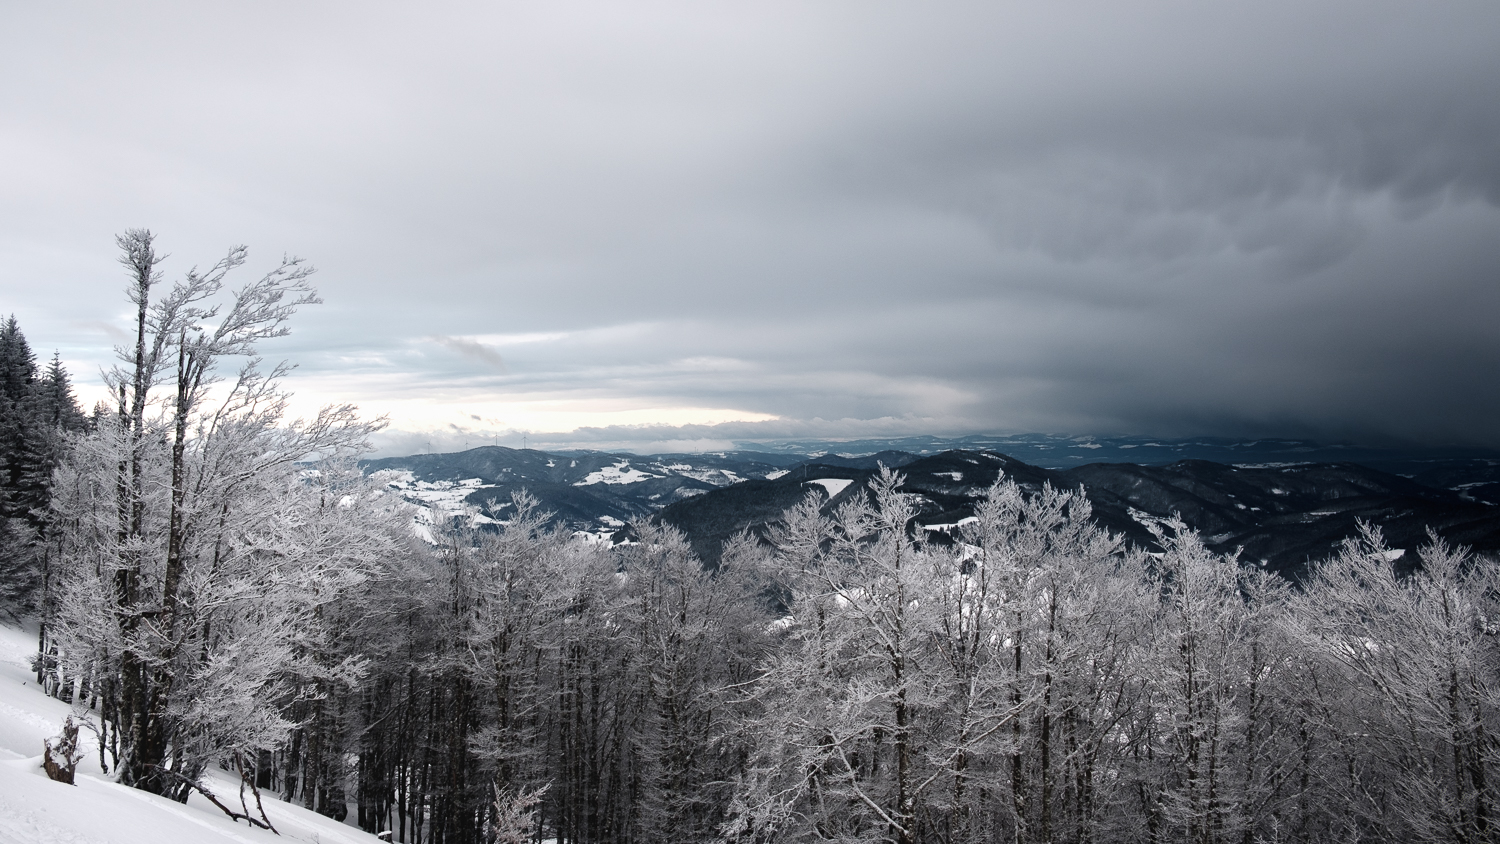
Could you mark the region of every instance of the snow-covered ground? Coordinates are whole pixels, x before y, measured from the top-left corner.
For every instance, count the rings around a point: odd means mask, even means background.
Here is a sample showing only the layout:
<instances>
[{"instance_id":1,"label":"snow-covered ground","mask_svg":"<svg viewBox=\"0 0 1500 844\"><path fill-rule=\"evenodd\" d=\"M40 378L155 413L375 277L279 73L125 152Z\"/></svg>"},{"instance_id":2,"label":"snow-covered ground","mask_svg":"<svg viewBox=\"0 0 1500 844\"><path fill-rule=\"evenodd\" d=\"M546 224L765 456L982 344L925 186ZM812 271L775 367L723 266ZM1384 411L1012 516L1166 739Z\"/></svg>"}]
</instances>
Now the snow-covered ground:
<instances>
[{"instance_id":1,"label":"snow-covered ground","mask_svg":"<svg viewBox=\"0 0 1500 844\"><path fill-rule=\"evenodd\" d=\"M584 541L602 544L612 544L614 534L621 528L625 527L626 523L616 518L607 515L599 516L597 521L603 526L591 531L582 530L574 531L573 536Z\"/></svg>"},{"instance_id":2,"label":"snow-covered ground","mask_svg":"<svg viewBox=\"0 0 1500 844\"><path fill-rule=\"evenodd\" d=\"M464 500L477 490L497 488L492 484L485 484L481 478L433 482L417 481L410 470L380 470L371 476L385 483L385 487L416 507L413 517L413 533L429 544L436 544L433 527L469 509ZM475 524L493 524L497 521L477 512L468 512L467 517Z\"/></svg>"},{"instance_id":3,"label":"snow-covered ground","mask_svg":"<svg viewBox=\"0 0 1500 844\"><path fill-rule=\"evenodd\" d=\"M969 516L952 523L921 525L924 530L931 531L950 531L978 521L978 517L974 516Z\"/></svg>"},{"instance_id":4,"label":"snow-covered ground","mask_svg":"<svg viewBox=\"0 0 1500 844\"><path fill-rule=\"evenodd\" d=\"M808 484L815 484L823 487L827 493L830 499L834 498L852 483L852 480L844 479L826 478L812 480L805 482Z\"/></svg>"},{"instance_id":5,"label":"snow-covered ground","mask_svg":"<svg viewBox=\"0 0 1500 844\"><path fill-rule=\"evenodd\" d=\"M675 464L662 467L657 467L671 473L721 487L734 484L744 480L734 471L727 469L707 467L695 467L689 464Z\"/></svg>"},{"instance_id":6,"label":"snow-covered ground","mask_svg":"<svg viewBox=\"0 0 1500 844\"><path fill-rule=\"evenodd\" d=\"M581 480L574 482L573 486L586 486L599 483L610 484L627 484L639 482L658 477L638 469L632 470L629 460L622 460L611 466L605 467L590 473Z\"/></svg>"},{"instance_id":7,"label":"snow-covered ground","mask_svg":"<svg viewBox=\"0 0 1500 844\"><path fill-rule=\"evenodd\" d=\"M298 842L313 844L373 844L377 837L267 795L264 808L281 835L235 823L196 793L185 805L116 784L101 774L89 731L80 729L80 741L88 752L79 767L76 786L50 781L40 767L44 740L58 735L71 707L40 692L27 662L36 647L36 633L0 624L0 844L200 844ZM210 778L210 788L238 804L238 790L230 778Z\"/></svg>"}]
</instances>

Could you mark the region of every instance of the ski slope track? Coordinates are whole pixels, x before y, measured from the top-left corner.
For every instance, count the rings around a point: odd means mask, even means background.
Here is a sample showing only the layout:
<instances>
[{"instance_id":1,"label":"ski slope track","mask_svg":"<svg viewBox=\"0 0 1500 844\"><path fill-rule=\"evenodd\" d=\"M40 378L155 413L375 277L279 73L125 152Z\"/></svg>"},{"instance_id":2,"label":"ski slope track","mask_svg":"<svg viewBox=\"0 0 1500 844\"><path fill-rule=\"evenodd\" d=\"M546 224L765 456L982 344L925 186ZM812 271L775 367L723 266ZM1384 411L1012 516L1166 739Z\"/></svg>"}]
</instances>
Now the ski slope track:
<instances>
[{"instance_id":1,"label":"ski slope track","mask_svg":"<svg viewBox=\"0 0 1500 844\"><path fill-rule=\"evenodd\" d=\"M272 842L307 842L311 844L374 844L378 837L264 794L265 812L281 835L234 822L197 793L185 805L121 785L101 773L92 734L86 729L79 730L80 747L86 754L78 769L75 786L49 781L41 766L44 739L57 736L72 707L42 693L28 664L37 642L35 631L0 624L0 844L268 844ZM230 805L238 805L238 788L233 779L210 774L206 785Z\"/></svg>"}]
</instances>

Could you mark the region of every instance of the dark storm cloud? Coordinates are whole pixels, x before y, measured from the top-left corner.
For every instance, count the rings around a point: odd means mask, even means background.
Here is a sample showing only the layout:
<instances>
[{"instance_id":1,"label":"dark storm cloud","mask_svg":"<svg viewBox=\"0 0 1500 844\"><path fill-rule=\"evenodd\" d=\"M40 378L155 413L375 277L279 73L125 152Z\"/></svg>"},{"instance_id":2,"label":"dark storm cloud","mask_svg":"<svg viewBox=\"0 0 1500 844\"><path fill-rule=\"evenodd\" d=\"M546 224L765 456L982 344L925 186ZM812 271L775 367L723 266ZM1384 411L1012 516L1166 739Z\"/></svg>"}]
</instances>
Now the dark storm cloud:
<instances>
[{"instance_id":1,"label":"dark storm cloud","mask_svg":"<svg viewBox=\"0 0 1500 844\"><path fill-rule=\"evenodd\" d=\"M0 90L0 177L10 201L0 211L0 285L35 343L58 346L86 379L111 343L99 326L123 315L109 236L128 225L156 226L180 271L244 240L267 259L285 250L313 258L325 301L270 351L300 361L299 389L391 411L398 428L580 430L579 442L724 440L737 431L820 437L1014 430L1101 433L1294 435L1499 443L1500 325L1500 6L1332 2L1237 4L760 4L729 7L670 3L394 6L38 6L10 11L0 39L0 72L18 83Z\"/></svg>"}]
</instances>

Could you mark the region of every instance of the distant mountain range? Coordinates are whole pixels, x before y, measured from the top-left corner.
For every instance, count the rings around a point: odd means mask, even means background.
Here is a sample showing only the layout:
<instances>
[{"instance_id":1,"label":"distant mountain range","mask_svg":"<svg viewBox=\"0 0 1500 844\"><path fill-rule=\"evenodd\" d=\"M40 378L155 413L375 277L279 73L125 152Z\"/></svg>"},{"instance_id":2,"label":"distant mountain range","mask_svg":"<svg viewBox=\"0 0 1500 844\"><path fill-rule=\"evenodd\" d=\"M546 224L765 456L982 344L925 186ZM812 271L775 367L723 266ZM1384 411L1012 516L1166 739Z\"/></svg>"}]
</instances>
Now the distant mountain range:
<instances>
[{"instance_id":1,"label":"distant mountain range","mask_svg":"<svg viewBox=\"0 0 1500 844\"><path fill-rule=\"evenodd\" d=\"M583 451L554 453L489 446L451 454L429 454L367 461L366 472L380 473L394 491L423 506L418 521L426 524L451 516L461 504L479 508L481 521L506 518L511 492L526 488L561 525L605 539L623 538L626 523L636 517L654 516L683 530L706 563L715 564L723 540L739 530L759 531L807 494L817 494L829 509L859 492L880 463L903 471L907 490L922 497L920 524L940 542L971 512L974 502L1002 471L1026 488L1083 486L1098 522L1143 547L1152 541L1140 519L1180 514L1217 551L1241 550L1241 559L1296 578L1309 560L1327 556L1361 519L1380 524L1393 548L1413 549L1424 543L1429 526L1448 540L1486 552L1500 551L1500 455L1474 451L1382 450L1284 440L1249 440L1027 437L971 437L959 442L926 437L836 444L838 452L820 448L651 455Z\"/></svg>"},{"instance_id":2,"label":"distant mountain range","mask_svg":"<svg viewBox=\"0 0 1500 844\"><path fill-rule=\"evenodd\" d=\"M392 488L429 511L420 518L433 521L462 504L480 508L489 517L504 519L513 492L525 489L562 523L573 530L609 536L634 518L653 515L672 504L750 479L761 480L777 477L806 460L805 456L750 452L639 456L631 454L596 452L550 452L487 446L456 453L415 455L365 461L365 473L380 473Z\"/></svg>"},{"instance_id":3,"label":"distant mountain range","mask_svg":"<svg viewBox=\"0 0 1500 844\"><path fill-rule=\"evenodd\" d=\"M742 450L806 456L839 455L856 456L887 452L902 452L920 457L951 450L980 450L997 452L1042 468L1065 469L1092 463L1130 462L1145 465L1164 465L1186 459L1211 461L1235 465L1275 463L1352 462L1395 474L1414 474L1439 464L1486 463L1500 467L1500 451L1470 448L1378 447L1288 439L1178 438L1066 436L1034 433L1002 436L979 435L953 438L913 437L843 441L804 440L769 443L746 442L736 443Z\"/></svg>"}]
</instances>

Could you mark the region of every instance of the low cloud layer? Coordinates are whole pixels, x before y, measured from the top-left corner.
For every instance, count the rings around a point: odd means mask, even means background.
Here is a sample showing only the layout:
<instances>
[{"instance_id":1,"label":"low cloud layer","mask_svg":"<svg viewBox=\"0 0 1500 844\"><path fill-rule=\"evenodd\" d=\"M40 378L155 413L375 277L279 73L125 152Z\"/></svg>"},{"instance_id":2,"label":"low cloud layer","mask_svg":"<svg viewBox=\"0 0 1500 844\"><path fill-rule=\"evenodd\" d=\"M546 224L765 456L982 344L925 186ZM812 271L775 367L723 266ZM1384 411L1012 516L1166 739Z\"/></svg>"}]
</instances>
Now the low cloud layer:
<instances>
[{"instance_id":1,"label":"low cloud layer","mask_svg":"<svg viewBox=\"0 0 1500 844\"><path fill-rule=\"evenodd\" d=\"M131 225L155 228L177 274L243 241L266 266L284 251L311 258L324 301L267 351L301 364L292 380L303 405L346 399L391 417L390 443L534 433L547 442L724 443L748 429L792 438L1017 431L1278 436L1500 445L1500 168L1500 7L1488 4L1332 3L1003 5L580 3L523 6L447 5L418 14L398 5L117 8L108 4L14 9L0 38L0 136L0 291L39 350L60 349L82 384L93 381L126 311L111 235Z\"/></svg>"},{"instance_id":2,"label":"low cloud layer","mask_svg":"<svg viewBox=\"0 0 1500 844\"><path fill-rule=\"evenodd\" d=\"M506 371L505 363L501 355L491 347L475 339L438 335L431 338L432 342L457 353L488 368L501 373Z\"/></svg>"}]
</instances>

